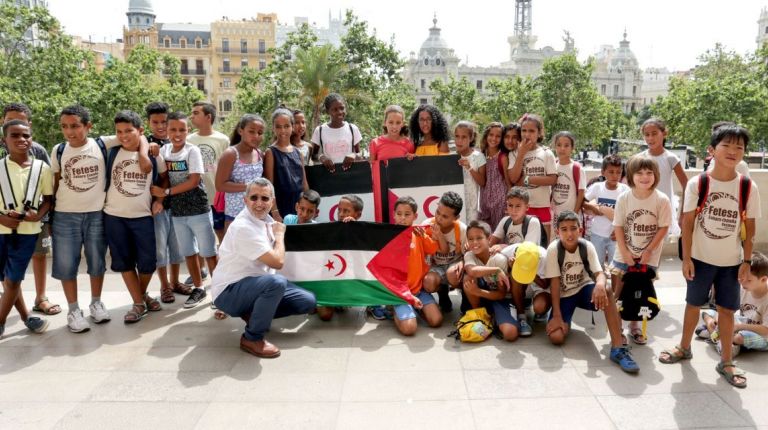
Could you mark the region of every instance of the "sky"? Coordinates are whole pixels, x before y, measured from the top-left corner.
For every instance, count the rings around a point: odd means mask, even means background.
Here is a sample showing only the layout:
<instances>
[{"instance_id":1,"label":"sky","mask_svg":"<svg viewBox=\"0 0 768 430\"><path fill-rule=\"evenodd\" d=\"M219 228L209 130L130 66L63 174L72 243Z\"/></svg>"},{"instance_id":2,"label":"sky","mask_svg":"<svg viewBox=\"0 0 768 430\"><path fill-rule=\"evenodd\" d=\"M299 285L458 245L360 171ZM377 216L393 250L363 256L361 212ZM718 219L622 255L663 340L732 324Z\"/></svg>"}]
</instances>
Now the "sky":
<instances>
[{"instance_id":1,"label":"sky","mask_svg":"<svg viewBox=\"0 0 768 430\"><path fill-rule=\"evenodd\" d=\"M759 17L762 9L768 7L768 0L739 0L731 2L708 0L534 0L532 6L533 32L538 38L537 47L550 46L558 50L563 48L563 31L568 30L574 39L579 58L583 60L599 51L602 45L618 45L626 28L631 48L643 69L650 67L665 67L672 71L687 70L695 66L698 57L717 43L742 54L755 51ZM510 59L507 38L513 34L515 1L474 0L470 3L424 0L418 1L390 0L386 2L337 0L255 1L251 0L153 0L156 22L209 23L224 16L235 19L255 17L258 12L277 13L280 23L293 23L294 16L303 16L322 27L327 27L329 10L336 17L340 11L351 9L386 41L393 37L403 59L412 51L416 52L427 37L435 12L444 38L464 64L476 66L494 66ZM48 0L50 12L63 24L67 33L96 41L113 41L121 36L130 0Z\"/></svg>"}]
</instances>

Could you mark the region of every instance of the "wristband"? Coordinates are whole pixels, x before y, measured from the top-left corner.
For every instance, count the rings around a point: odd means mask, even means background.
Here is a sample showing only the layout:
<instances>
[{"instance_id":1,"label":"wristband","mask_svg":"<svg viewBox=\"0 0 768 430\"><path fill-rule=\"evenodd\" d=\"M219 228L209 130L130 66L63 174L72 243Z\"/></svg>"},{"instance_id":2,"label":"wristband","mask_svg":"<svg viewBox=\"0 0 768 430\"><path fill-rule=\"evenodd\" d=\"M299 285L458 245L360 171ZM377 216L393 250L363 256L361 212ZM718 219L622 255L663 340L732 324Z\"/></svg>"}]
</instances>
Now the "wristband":
<instances>
[{"instance_id":1,"label":"wristband","mask_svg":"<svg viewBox=\"0 0 768 430\"><path fill-rule=\"evenodd\" d=\"M742 264L744 264L745 263L750 265L751 267L752 261L751 259L746 259L742 260Z\"/></svg>"}]
</instances>

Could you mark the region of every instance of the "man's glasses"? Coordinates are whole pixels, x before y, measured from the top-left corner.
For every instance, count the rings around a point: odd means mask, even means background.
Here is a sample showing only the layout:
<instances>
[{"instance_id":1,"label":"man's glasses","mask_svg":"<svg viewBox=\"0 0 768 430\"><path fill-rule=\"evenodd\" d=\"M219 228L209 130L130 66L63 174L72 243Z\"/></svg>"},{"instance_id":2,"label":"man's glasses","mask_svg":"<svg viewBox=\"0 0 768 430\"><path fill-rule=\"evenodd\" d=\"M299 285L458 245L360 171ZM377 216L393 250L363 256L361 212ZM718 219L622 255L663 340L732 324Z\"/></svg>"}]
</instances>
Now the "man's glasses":
<instances>
[{"instance_id":1,"label":"man's glasses","mask_svg":"<svg viewBox=\"0 0 768 430\"><path fill-rule=\"evenodd\" d=\"M248 196L248 197L250 201L255 202L260 200L263 202L268 202L272 200L272 197L267 196L253 195Z\"/></svg>"}]
</instances>

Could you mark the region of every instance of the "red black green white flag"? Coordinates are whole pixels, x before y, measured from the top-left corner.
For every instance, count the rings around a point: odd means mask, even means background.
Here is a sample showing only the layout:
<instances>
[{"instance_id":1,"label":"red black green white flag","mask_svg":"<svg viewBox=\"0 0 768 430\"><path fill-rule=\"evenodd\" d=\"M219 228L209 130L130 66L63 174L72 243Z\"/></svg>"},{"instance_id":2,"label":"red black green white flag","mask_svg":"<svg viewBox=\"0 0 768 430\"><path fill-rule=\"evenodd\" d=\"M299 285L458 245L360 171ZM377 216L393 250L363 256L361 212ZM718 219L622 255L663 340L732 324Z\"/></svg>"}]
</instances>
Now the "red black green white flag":
<instances>
[{"instance_id":1,"label":"red black green white flag","mask_svg":"<svg viewBox=\"0 0 768 430\"><path fill-rule=\"evenodd\" d=\"M284 266L280 273L296 284L314 293L320 306L348 306L393 305L413 302L414 298L407 285L407 258L411 243L411 228L396 225L362 222L289 225L285 237L286 252Z\"/></svg>"}]
</instances>

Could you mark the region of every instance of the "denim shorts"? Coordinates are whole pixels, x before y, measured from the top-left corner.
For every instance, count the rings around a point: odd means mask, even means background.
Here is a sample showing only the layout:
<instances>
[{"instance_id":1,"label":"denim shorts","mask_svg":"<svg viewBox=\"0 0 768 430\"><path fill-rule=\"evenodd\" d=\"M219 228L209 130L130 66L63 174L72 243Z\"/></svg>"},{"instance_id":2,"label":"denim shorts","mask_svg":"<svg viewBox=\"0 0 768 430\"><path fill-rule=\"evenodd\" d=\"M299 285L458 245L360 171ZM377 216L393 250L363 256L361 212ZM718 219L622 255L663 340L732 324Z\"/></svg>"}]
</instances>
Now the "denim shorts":
<instances>
[{"instance_id":1,"label":"denim shorts","mask_svg":"<svg viewBox=\"0 0 768 430\"><path fill-rule=\"evenodd\" d=\"M37 240L37 234L0 234L0 281L8 280L12 282L20 282L24 280L25 274L34 251Z\"/></svg>"},{"instance_id":2,"label":"denim shorts","mask_svg":"<svg viewBox=\"0 0 768 430\"><path fill-rule=\"evenodd\" d=\"M394 306L395 316L399 321L402 321L411 319L416 318L416 312L412 305L408 304L402 304ZM422 289L415 295L422 303L424 307L430 304L435 304L436 302L432 294L429 293Z\"/></svg>"},{"instance_id":3,"label":"denim shorts","mask_svg":"<svg viewBox=\"0 0 768 430\"><path fill-rule=\"evenodd\" d=\"M519 323L517 317L517 309L514 310L514 317L512 310L514 306L511 299L504 299L491 301L489 300L484 300L483 305L493 317L497 327L503 324L511 324L515 326L519 329Z\"/></svg>"},{"instance_id":4,"label":"denim shorts","mask_svg":"<svg viewBox=\"0 0 768 430\"><path fill-rule=\"evenodd\" d=\"M576 308L579 308L590 311L597 311L591 300L595 284L588 284L583 287L575 294L568 297L560 297L560 307L562 319L565 323L570 325L574 313ZM554 313L550 312L549 320L553 318Z\"/></svg>"},{"instance_id":5,"label":"denim shorts","mask_svg":"<svg viewBox=\"0 0 768 430\"><path fill-rule=\"evenodd\" d=\"M141 274L152 274L157 266L156 259L156 248L153 217L149 216L137 218L125 218L105 214L104 224L111 257L111 270L118 272L125 272L137 270Z\"/></svg>"},{"instance_id":6,"label":"denim shorts","mask_svg":"<svg viewBox=\"0 0 768 430\"><path fill-rule=\"evenodd\" d=\"M92 277L102 277L106 271L105 257L107 246L104 227L102 210L82 213L64 212L56 212L52 224L53 250L52 277L59 280L73 280L77 277L81 256L81 250L84 249L87 267L87 273Z\"/></svg>"},{"instance_id":7,"label":"denim shorts","mask_svg":"<svg viewBox=\"0 0 768 430\"><path fill-rule=\"evenodd\" d=\"M185 216L173 216L173 224L180 253L185 257L189 257L198 254L206 259L217 255L216 244L216 238L213 227L211 211L199 215Z\"/></svg>"},{"instance_id":8,"label":"denim shorts","mask_svg":"<svg viewBox=\"0 0 768 430\"><path fill-rule=\"evenodd\" d=\"M156 247L157 267L165 267L169 264L181 264L184 260L184 256L180 253L173 225L173 218L168 210L165 210L154 216L154 223Z\"/></svg>"},{"instance_id":9,"label":"denim shorts","mask_svg":"<svg viewBox=\"0 0 768 430\"><path fill-rule=\"evenodd\" d=\"M225 226L225 213L217 211L212 205L211 207L212 225L214 230L223 230Z\"/></svg>"},{"instance_id":10,"label":"denim shorts","mask_svg":"<svg viewBox=\"0 0 768 430\"><path fill-rule=\"evenodd\" d=\"M616 241L611 240L610 237L606 237L602 236L592 233L590 239L596 249L598 260L600 263L601 267L606 267L606 255L609 261L612 260L616 250Z\"/></svg>"},{"instance_id":11,"label":"denim shorts","mask_svg":"<svg viewBox=\"0 0 768 430\"><path fill-rule=\"evenodd\" d=\"M738 281L738 275L739 265L723 267L712 265L692 258L694 269L694 279L687 281L686 303L692 306L700 307L709 301L709 292L711 287L714 286L716 305L735 311L740 308L740 285Z\"/></svg>"}]
</instances>

